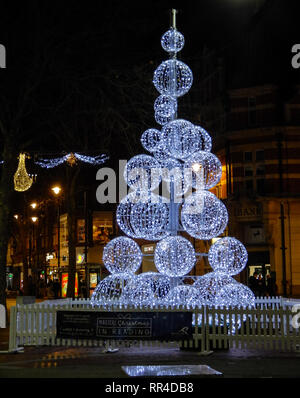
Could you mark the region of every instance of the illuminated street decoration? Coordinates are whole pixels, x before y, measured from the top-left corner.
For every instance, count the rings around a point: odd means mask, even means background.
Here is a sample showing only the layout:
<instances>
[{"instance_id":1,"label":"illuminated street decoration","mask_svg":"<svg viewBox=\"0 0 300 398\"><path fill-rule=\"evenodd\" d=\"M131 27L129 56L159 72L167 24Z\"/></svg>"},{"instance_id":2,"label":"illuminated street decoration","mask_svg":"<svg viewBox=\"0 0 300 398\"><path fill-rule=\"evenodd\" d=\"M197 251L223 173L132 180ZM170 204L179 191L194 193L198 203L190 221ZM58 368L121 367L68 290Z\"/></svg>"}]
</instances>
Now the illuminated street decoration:
<instances>
[{"instance_id":1,"label":"illuminated street decoration","mask_svg":"<svg viewBox=\"0 0 300 398\"><path fill-rule=\"evenodd\" d=\"M213 271L200 277L194 277L195 281L192 285L187 283L189 273L195 268L197 254L190 240L180 235L181 231L194 238L208 241L224 233L228 222L228 213L224 203L208 190L220 183L222 172L222 165L218 158L211 153L212 145L211 137L205 129L188 121L177 117L178 106L177 99L189 91L194 78L189 67L177 59L177 53L184 47L184 37L176 28L173 9L173 26L162 36L161 45L169 54L170 59L162 62L154 72L153 83L160 94L154 103L154 118L159 127L146 129L141 136L141 144L150 154L142 154L135 156L128 161L124 171L124 179L132 191L123 198L117 208L116 217L119 227L129 238L114 238L104 249L103 262L112 274L100 282L92 298L93 303L110 303L112 298L121 306L132 305L138 307L152 307L156 305L165 305L173 307L210 305L217 306L254 306L253 293L245 286L235 281L232 276L238 274L247 264L247 250L236 238L223 237L210 247L208 259ZM157 241L154 253L154 263L158 272L147 272L135 275L142 261L142 255L136 243L130 238ZM126 281L122 283L120 274ZM222 322L227 322L227 317L223 318ZM160 186L164 194L160 195ZM235 331L236 326L230 330Z\"/></svg>"},{"instance_id":2,"label":"illuminated street decoration","mask_svg":"<svg viewBox=\"0 0 300 398\"><path fill-rule=\"evenodd\" d=\"M78 153L70 153L61 157L46 159L41 159L37 161L34 163L43 168L47 168L47 169L56 167L66 162L71 166L72 166L77 163L78 160L83 161L81 162L88 163L94 165L99 165L105 162L108 158L106 155L99 155L94 157L90 156L83 155Z\"/></svg>"},{"instance_id":3,"label":"illuminated street decoration","mask_svg":"<svg viewBox=\"0 0 300 398\"><path fill-rule=\"evenodd\" d=\"M22 192L27 190L31 187L33 182L33 178L30 177L27 172L25 163L26 155L27 154L21 153L20 152L18 167L16 172L14 175L14 189L19 192Z\"/></svg>"}]
</instances>

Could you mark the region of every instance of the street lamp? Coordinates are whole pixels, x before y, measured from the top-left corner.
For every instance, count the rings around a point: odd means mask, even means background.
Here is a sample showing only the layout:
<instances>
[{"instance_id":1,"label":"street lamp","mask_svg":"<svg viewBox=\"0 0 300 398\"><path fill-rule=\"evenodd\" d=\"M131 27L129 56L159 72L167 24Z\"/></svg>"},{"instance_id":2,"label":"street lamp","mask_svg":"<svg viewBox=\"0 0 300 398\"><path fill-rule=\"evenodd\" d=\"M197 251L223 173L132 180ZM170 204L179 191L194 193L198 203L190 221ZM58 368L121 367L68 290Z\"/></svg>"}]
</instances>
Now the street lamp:
<instances>
[{"instance_id":1,"label":"street lamp","mask_svg":"<svg viewBox=\"0 0 300 398\"><path fill-rule=\"evenodd\" d=\"M33 208L31 209L36 209L37 205L37 203L35 202L33 202L29 205Z\"/></svg>"},{"instance_id":2,"label":"street lamp","mask_svg":"<svg viewBox=\"0 0 300 398\"><path fill-rule=\"evenodd\" d=\"M58 241L57 258L58 260L57 265L59 270L60 266L60 207L59 198L58 198L61 192L61 187L57 185L56 185L51 188L51 189L54 194L57 198L57 206L58 204L57 213L57 231Z\"/></svg>"}]
</instances>

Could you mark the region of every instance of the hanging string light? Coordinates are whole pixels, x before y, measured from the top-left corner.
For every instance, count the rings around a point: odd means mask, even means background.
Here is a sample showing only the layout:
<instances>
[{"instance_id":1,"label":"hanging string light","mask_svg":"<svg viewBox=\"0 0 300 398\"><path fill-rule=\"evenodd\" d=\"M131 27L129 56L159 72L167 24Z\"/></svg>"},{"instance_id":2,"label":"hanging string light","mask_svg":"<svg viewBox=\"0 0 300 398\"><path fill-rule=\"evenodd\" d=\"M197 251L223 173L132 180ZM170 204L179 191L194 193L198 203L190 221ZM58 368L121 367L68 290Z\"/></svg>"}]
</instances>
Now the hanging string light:
<instances>
[{"instance_id":1,"label":"hanging string light","mask_svg":"<svg viewBox=\"0 0 300 398\"><path fill-rule=\"evenodd\" d=\"M94 157L78 154L80 153L70 153L61 157L49 159L41 159L37 161L34 163L43 168L47 168L47 169L56 167L66 162L71 166L75 165L77 162L79 160L85 163L88 163L94 165L99 165L105 162L108 158L107 156L103 154Z\"/></svg>"},{"instance_id":2,"label":"hanging string light","mask_svg":"<svg viewBox=\"0 0 300 398\"><path fill-rule=\"evenodd\" d=\"M33 182L33 178L30 177L27 172L25 163L26 155L25 153L20 153L19 158L18 156L19 161L17 170L15 174L14 175L14 189L19 192L22 192L27 190L31 187Z\"/></svg>"}]
</instances>

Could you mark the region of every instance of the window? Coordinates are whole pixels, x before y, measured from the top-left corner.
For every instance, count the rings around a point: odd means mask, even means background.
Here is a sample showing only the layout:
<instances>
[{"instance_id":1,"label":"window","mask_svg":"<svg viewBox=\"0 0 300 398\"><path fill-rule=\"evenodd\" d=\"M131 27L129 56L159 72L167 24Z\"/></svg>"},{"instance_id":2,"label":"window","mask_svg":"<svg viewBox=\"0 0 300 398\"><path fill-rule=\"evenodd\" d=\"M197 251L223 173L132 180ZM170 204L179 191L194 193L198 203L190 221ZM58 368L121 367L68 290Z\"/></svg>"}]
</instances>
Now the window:
<instances>
[{"instance_id":1,"label":"window","mask_svg":"<svg viewBox=\"0 0 300 398\"><path fill-rule=\"evenodd\" d=\"M257 179L256 182L256 189L258 194L260 195L264 195L265 191L265 180L261 178L262 179Z\"/></svg>"},{"instance_id":2,"label":"window","mask_svg":"<svg viewBox=\"0 0 300 398\"><path fill-rule=\"evenodd\" d=\"M252 177L253 175L253 168L251 167L245 167L244 172L244 176L247 177Z\"/></svg>"},{"instance_id":3,"label":"window","mask_svg":"<svg viewBox=\"0 0 300 398\"><path fill-rule=\"evenodd\" d=\"M263 161L264 159L264 150L257 150L256 153L256 161Z\"/></svg>"},{"instance_id":4,"label":"window","mask_svg":"<svg viewBox=\"0 0 300 398\"><path fill-rule=\"evenodd\" d=\"M99 215L93 217L93 241L96 242L103 244L104 244L110 241L110 237L113 233L112 219L111 215L109 218L104 215L103 216Z\"/></svg>"},{"instance_id":5,"label":"window","mask_svg":"<svg viewBox=\"0 0 300 398\"><path fill-rule=\"evenodd\" d=\"M244 160L247 162L252 162L252 152L244 152Z\"/></svg>"},{"instance_id":6,"label":"window","mask_svg":"<svg viewBox=\"0 0 300 398\"><path fill-rule=\"evenodd\" d=\"M248 121L249 125L255 125L256 123L256 98L254 97L249 97L248 100Z\"/></svg>"},{"instance_id":7,"label":"window","mask_svg":"<svg viewBox=\"0 0 300 398\"><path fill-rule=\"evenodd\" d=\"M77 243L85 243L85 220L83 219L78 219L77 222Z\"/></svg>"},{"instance_id":8,"label":"window","mask_svg":"<svg viewBox=\"0 0 300 398\"><path fill-rule=\"evenodd\" d=\"M251 179L252 180L247 180L245 181L245 185L246 193L253 193L253 180Z\"/></svg>"},{"instance_id":9,"label":"window","mask_svg":"<svg viewBox=\"0 0 300 398\"><path fill-rule=\"evenodd\" d=\"M262 165L260 165L256 167L256 176L264 176L265 174L265 167Z\"/></svg>"}]
</instances>

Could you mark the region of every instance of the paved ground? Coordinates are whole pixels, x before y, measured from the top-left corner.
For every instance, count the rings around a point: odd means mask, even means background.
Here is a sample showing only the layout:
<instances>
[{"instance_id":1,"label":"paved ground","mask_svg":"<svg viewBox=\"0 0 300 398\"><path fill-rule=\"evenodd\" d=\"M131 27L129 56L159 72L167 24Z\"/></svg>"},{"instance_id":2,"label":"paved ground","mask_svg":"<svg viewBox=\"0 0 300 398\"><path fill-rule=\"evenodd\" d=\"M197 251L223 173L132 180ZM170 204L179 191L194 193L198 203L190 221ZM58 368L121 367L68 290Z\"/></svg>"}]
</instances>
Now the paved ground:
<instances>
[{"instance_id":1,"label":"paved ground","mask_svg":"<svg viewBox=\"0 0 300 398\"><path fill-rule=\"evenodd\" d=\"M103 353L103 348L86 348L82 347L76 348L54 347L25 347L23 352L11 354L5 353L0 353L0 380L21 378L32 379L48 378L71 379L86 379L129 378L123 370L121 366L138 365L207 365L223 374L222 378L254 379L265 378L300 378L300 351L292 352L284 352L257 350L239 350L235 349L214 351L210 356L204 356L195 351L184 350L174 347L134 347L120 348L117 353ZM0 329L0 352L8 349L9 328Z\"/></svg>"}]
</instances>

